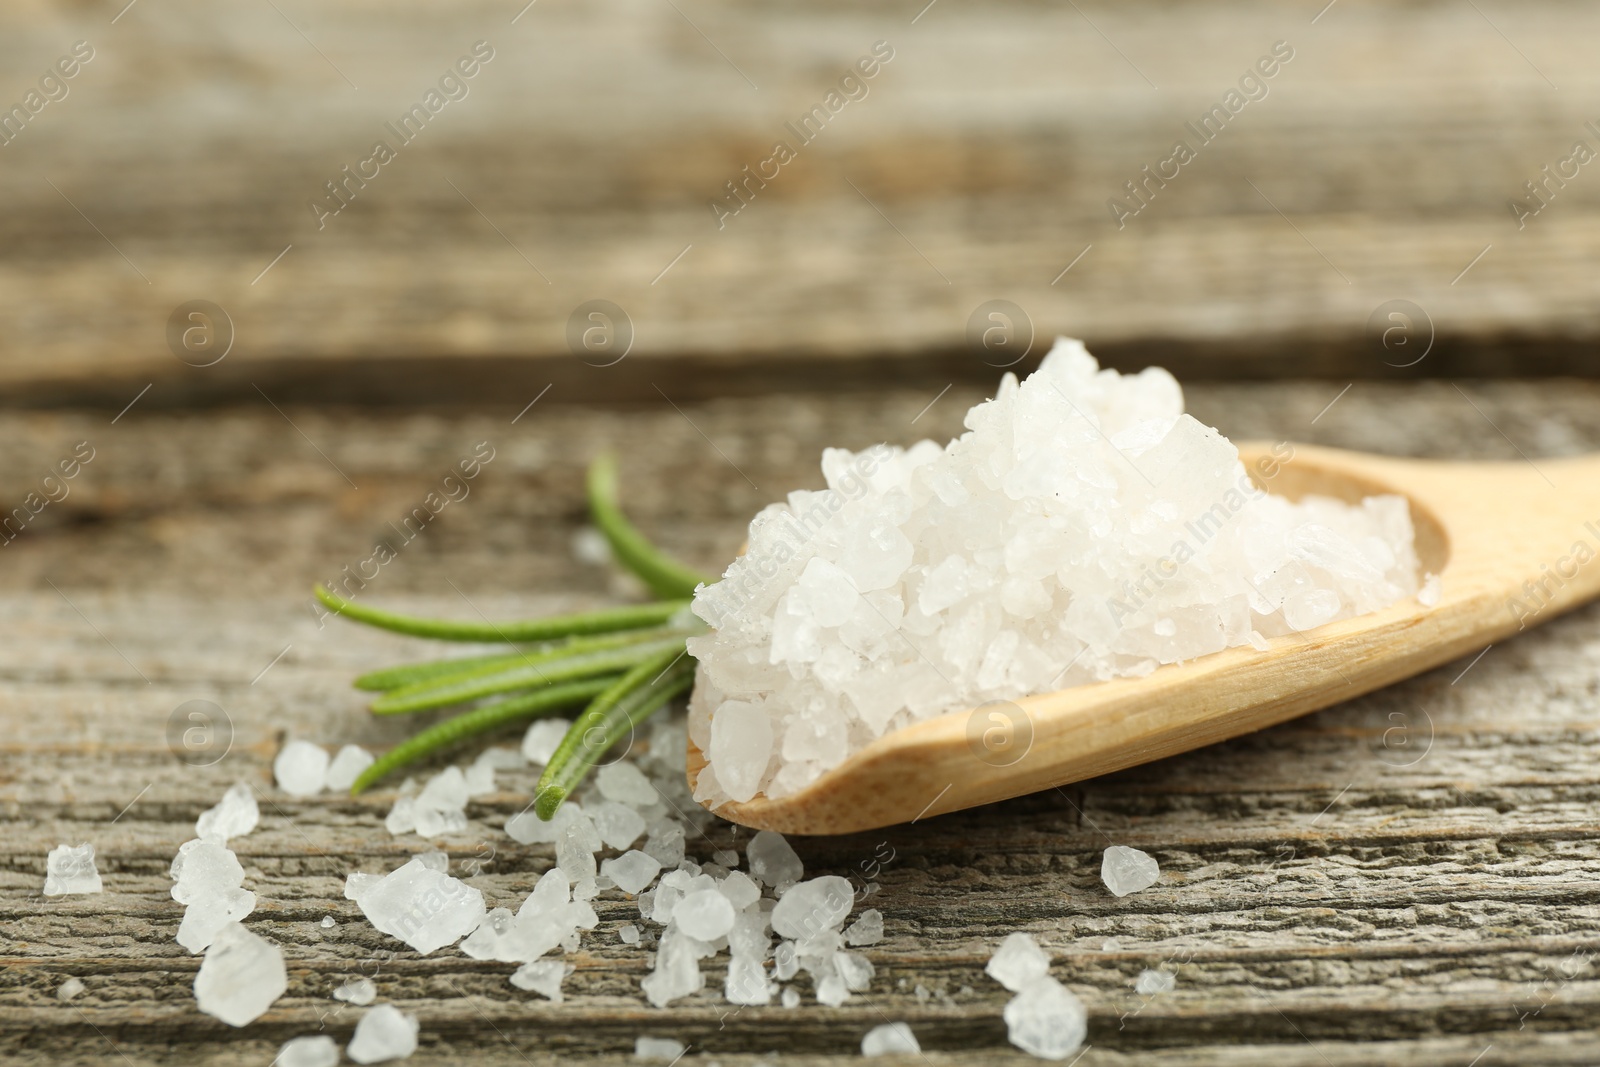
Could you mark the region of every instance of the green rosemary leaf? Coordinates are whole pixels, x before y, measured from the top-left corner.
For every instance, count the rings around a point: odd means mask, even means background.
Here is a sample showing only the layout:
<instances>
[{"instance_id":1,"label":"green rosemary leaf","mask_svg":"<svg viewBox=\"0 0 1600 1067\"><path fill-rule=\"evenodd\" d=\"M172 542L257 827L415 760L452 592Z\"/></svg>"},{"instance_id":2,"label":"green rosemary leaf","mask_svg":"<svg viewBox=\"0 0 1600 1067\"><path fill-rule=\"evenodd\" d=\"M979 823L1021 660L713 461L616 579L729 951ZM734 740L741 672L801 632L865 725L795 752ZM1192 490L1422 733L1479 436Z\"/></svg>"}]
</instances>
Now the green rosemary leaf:
<instances>
[{"instance_id":1,"label":"green rosemary leaf","mask_svg":"<svg viewBox=\"0 0 1600 1067\"><path fill-rule=\"evenodd\" d=\"M321 602L341 616L379 628L415 636L458 641L515 643L545 641L577 635L589 635L661 625L689 604L687 598L538 619L480 623L429 619L402 615L352 602L319 585L313 590Z\"/></svg>"},{"instance_id":2,"label":"green rosemary leaf","mask_svg":"<svg viewBox=\"0 0 1600 1067\"><path fill-rule=\"evenodd\" d=\"M491 703L457 715L433 725L386 752L360 774L351 787L351 795L359 794L389 773L442 749L515 722L535 718L588 701L611 685L616 676L585 679L544 688L531 693Z\"/></svg>"},{"instance_id":3,"label":"green rosemary leaf","mask_svg":"<svg viewBox=\"0 0 1600 1067\"><path fill-rule=\"evenodd\" d=\"M612 746L657 709L676 696L688 691L693 686L695 662L688 654L664 652L636 665L593 699L565 735L538 782L535 795L535 814L548 821L601 757Z\"/></svg>"},{"instance_id":4,"label":"green rosemary leaf","mask_svg":"<svg viewBox=\"0 0 1600 1067\"><path fill-rule=\"evenodd\" d=\"M592 462L588 470L587 483L588 500L592 518L608 542L616 559L642 580L658 596L666 598L691 597L697 585L714 583L717 579L704 576L668 557L647 540L622 513L617 501L617 473L614 458L604 454Z\"/></svg>"},{"instance_id":5,"label":"green rosemary leaf","mask_svg":"<svg viewBox=\"0 0 1600 1067\"><path fill-rule=\"evenodd\" d=\"M531 655L514 666L496 671L479 671L392 690L373 701L369 710L379 715L402 714L448 706L499 693L538 687L625 670L664 651L679 652L684 646L685 633L676 630L671 636L598 649Z\"/></svg>"},{"instance_id":6,"label":"green rosemary leaf","mask_svg":"<svg viewBox=\"0 0 1600 1067\"><path fill-rule=\"evenodd\" d=\"M547 646L540 646L526 650L475 657L436 660L406 665L370 672L355 679L353 686L358 689L370 691L385 691L457 674L473 669L515 665L526 655L544 652Z\"/></svg>"}]
</instances>

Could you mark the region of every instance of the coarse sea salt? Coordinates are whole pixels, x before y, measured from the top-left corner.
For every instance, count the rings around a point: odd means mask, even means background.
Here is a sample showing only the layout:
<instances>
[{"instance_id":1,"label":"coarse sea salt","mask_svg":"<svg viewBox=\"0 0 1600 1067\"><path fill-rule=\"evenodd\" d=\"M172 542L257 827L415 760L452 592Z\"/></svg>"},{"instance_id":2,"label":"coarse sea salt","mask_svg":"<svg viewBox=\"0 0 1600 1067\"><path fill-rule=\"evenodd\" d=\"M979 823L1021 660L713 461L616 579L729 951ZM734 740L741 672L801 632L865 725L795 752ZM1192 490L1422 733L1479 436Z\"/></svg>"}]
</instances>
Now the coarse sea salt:
<instances>
[{"instance_id":1,"label":"coarse sea salt","mask_svg":"<svg viewBox=\"0 0 1600 1067\"><path fill-rule=\"evenodd\" d=\"M1314 495L1293 501L1261 491L1293 457L1286 443L1245 467L1232 443L1184 413L1182 391L1159 367L1128 376L1101 369L1079 342L1060 338L1037 371L1021 382L1008 373L995 396L966 413L967 433L943 447L926 440L907 449L878 445L858 453L829 448L821 457L826 490L794 492L751 521L747 552L695 597L694 610L713 630L689 640L699 670L689 718L690 736L710 761L698 778L695 798L710 805L793 793L880 735L947 712L1114 677L1146 675L1154 668L1371 612L1418 593L1420 578L1408 505L1401 496L1373 496L1356 505Z\"/></svg>"},{"instance_id":2,"label":"coarse sea salt","mask_svg":"<svg viewBox=\"0 0 1600 1067\"><path fill-rule=\"evenodd\" d=\"M342 747L329 764L325 776L325 784L328 789L339 792L345 792L350 789L359 775L375 761L375 757L360 746L349 744Z\"/></svg>"},{"instance_id":3,"label":"coarse sea salt","mask_svg":"<svg viewBox=\"0 0 1600 1067\"><path fill-rule=\"evenodd\" d=\"M274 776L280 789L289 794L299 796L315 795L324 789L330 762L329 754L322 747L303 740L290 740L280 751L274 761Z\"/></svg>"},{"instance_id":4,"label":"coarse sea salt","mask_svg":"<svg viewBox=\"0 0 1600 1067\"><path fill-rule=\"evenodd\" d=\"M256 828L259 822L260 812L253 790L247 783L239 782L228 789L217 805L202 813L196 821L196 838L213 839L224 845L229 838L246 835Z\"/></svg>"},{"instance_id":5,"label":"coarse sea salt","mask_svg":"<svg viewBox=\"0 0 1600 1067\"><path fill-rule=\"evenodd\" d=\"M339 1047L328 1035L312 1035L294 1038L283 1045L274 1063L274 1067L336 1067L340 1057Z\"/></svg>"},{"instance_id":6,"label":"coarse sea salt","mask_svg":"<svg viewBox=\"0 0 1600 1067\"><path fill-rule=\"evenodd\" d=\"M263 1014L287 990L287 972L282 953L278 947L237 923L229 923L217 934L207 950L194 982L194 991L199 1009L234 1027L245 1026Z\"/></svg>"},{"instance_id":7,"label":"coarse sea salt","mask_svg":"<svg viewBox=\"0 0 1600 1067\"><path fill-rule=\"evenodd\" d=\"M77 846L59 845L47 854L46 877L43 892L45 896L100 893L104 889L94 858L94 846L90 843L83 843Z\"/></svg>"},{"instance_id":8,"label":"coarse sea salt","mask_svg":"<svg viewBox=\"0 0 1600 1067\"><path fill-rule=\"evenodd\" d=\"M1146 889L1155 884L1159 877L1159 866L1156 860L1146 852L1126 846L1112 845L1104 851L1102 865L1102 881L1113 894L1120 897Z\"/></svg>"},{"instance_id":9,"label":"coarse sea salt","mask_svg":"<svg viewBox=\"0 0 1600 1067\"><path fill-rule=\"evenodd\" d=\"M1032 980L1008 1003L1003 1012L1010 1042L1030 1054L1045 1059L1062 1060L1073 1054L1082 1044L1087 1032L1087 1015L1085 1007L1078 998L1053 978L1042 976Z\"/></svg>"},{"instance_id":10,"label":"coarse sea salt","mask_svg":"<svg viewBox=\"0 0 1600 1067\"><path fill-rule=\"evenodd\" d=\"M485 918L486 908L481 891L447 875L441 868L442 853L428 853L414 857L395 871L379 879L347 880L347 896L354 892L356 902L374 927L405 942L420 954L426 955L448 944L452 944L476 929Z\"/></svg>"},{"instance_id":11,"label":"coarse sea salt","mask_svg":"<svg viewBox=\"0 0 1600 1067\"><path fill-rule=\"evenodd\" d=\"M891 1022L874 1027L863 1038L861 1046L862 1056L869 1057L888 1055L921 1053L920 1045L906 1022Z\"/></svg>"},{"instance_id":12,"label":"coarse sea salt","mask_svg":"<svg viewBox=\"0 0 1600 1067\"><path fill-rule=\"evenodd\" d=\"M392 1005L385 1004L371 1009L363 1015L345 1052L355 1063L370 1064L406 1058L413 1054L417 1048L419 1024L415 1016L401 1011Z\"/></svg>"}]
</instances>

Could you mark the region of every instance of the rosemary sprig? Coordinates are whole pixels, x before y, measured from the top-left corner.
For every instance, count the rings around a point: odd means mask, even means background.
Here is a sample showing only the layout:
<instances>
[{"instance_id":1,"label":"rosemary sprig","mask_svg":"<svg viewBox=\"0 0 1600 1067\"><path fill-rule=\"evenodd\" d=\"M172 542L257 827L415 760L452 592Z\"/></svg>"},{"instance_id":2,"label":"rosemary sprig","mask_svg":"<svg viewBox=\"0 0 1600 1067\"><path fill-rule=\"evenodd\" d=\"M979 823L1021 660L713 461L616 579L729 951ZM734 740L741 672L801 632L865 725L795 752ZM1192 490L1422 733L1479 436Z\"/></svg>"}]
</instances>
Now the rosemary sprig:
<instances>
[{"instance_id":1,"label":"rosemary sprig","mask_svg":"<svg viewBox=\"0 0 1600 1067\"><path fill-rule=\"evenodd\" d=\"M534 808L541 819L549 819L595 765L603 753L657 709L693 687L694 661L686 652L686 639L704 628L687 610L695 587L711 581L663 554L626 519L617 502L616 463L608 456L592 462L586 482L592 520L611 546L613 557L662 599L649 603L560 616L502 622L442 620L403 615L353 602L319 585L314 590L319 600L340 615L376 627L417 637L528 646L505 652L403 665L363 674L354 681L357 688L380 693L369 707L377 715L402 714L468 704L498 696L430 726L385 753L358 777L350 792L361 793L392 772L450 746L497 729L582 705L583 711L563 739L540 780Z\"/></svg>"}]
</instances>

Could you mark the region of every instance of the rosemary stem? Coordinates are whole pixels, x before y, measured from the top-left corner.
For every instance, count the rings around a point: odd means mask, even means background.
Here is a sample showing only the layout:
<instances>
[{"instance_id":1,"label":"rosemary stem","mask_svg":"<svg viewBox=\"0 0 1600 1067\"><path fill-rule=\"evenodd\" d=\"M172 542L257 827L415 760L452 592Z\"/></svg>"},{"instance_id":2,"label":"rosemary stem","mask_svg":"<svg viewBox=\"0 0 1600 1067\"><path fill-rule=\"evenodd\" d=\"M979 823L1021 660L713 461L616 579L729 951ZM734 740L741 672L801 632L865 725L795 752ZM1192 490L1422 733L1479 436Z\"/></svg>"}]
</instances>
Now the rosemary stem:
<instances>
[{"instance_id":1,"label":"rosemary stem","mask_svg":"<svg viewBox=\"0 0 1600 1067\"><path fill-rule=\"evenodd\" d=\"M589 635L662 625L690 603L683 598L546 618L500 622L473 622L431 619L402 615L349 601L318 584L314 593L323 604L344 617L379 628L408 635L458 641L511 643L544 641L579 635Z\"/></svg>"},{"instance_id":2,"label":"rosemary stem","mask_svg":"<svg viewBox=\"0 0 1600 1067\"><path fill-rule=\"evenodd\" d=\"M651 544L623 514L617 502L617 473L614 458L607 454L592 461L587 474L588 503L593 520L609 544L616 559L636 575L658 596L666 598L683 598L692 596L698 585L715 583L716 579L702 575L672 559Z\"/></svg>"}]
</instances>

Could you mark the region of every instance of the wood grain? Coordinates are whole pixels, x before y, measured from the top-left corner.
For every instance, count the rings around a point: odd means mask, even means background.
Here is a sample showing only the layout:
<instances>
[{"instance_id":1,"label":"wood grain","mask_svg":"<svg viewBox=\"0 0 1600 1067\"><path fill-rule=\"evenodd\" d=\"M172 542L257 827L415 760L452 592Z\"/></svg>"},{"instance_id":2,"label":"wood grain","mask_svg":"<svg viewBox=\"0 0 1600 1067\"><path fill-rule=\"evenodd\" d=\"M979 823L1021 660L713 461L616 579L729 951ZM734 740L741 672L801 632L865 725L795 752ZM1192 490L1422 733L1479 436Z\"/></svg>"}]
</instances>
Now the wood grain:
<instances>
[{"instance_id":1,"label":"wood grain","mask_svg":"<svg viewBox=\"0 0 1600 1067\"><path fill-rule=\"evenodd\" d=\"M535 1002L506 984L507 968L444 951L421 959L373 932L339 891L346 871L390 869L421 843L382 832L386 796L292 800L271 794L260 829L236 843L260 903L252 922L286 947L291 989L259 1023L235 1032L195 1012L190 985L197 962L171 940L180 916L164 872L195 817L239 777L267 789L271 756L285 734L381 746L401 735L367 716L348 679L432 646L348 626L318 630L303 600L308 583L347 562L477 440L499 450L468 498L395 563L372 597L399 607L468 614L451 582L487 613L508 615L606 599L608 579L572 559L584 460L604 443L621 446L624 490L642 527L703 567L729 557L759 504L817 480L815 457L823 444L949 435L977 393L956 387L915 421L933 393L793 397L626 409L536 406L512 426L523 397L477 412L368 414L265 405L211 413L66 411L0 413L0 495L14 501L80 439L99 449L65 498L1 551L0 814L8 847L0 870L0 1050L9 1063L247 1064L269 1062L281 1041L325 1026L342 1041L353 1023L329 994L346 977L376 969L380 996L422 1016L420 1063L626 1063L638 1032L690 1041L703 1062L829 1064L857 1059L861 1034L886 1018L910 1021L931 1064L1032 1062L1004 1042L1003 991L981 972L996 938L1030 929L1058 956L1054 971L1089 1005L1091 1050L1079 1064L1106 1065L1585 1064L1595 1059L1600 991L1600 837L1593 814L1600 797L1600 611L1593 606L1427 675L1255 735L1077 785L879 833L796 840L809 869L869 880L888 927L871 993L838 1009L749 1009L732 1016L710 995L653 1011L637 992L646 959L614 936L635 911L608 893L560 1007ZM1506 460L1600 449L1596 385L1508 383L1477 387L1359 383L1340 399L1327 383L1192 387L1190 409L1234 437L1288 438L1389 453ZM496 903L516 898L553 859L547 848L515 846L499 830L529 783L507 777L508 789L472 805L468 831L444 842L457 862L497 849L476 884ZM184 768L166 748L167 716L187 699L215 700L233 720L234 749L214 767ZM47 848L79 839L96 842L107 893L90 899L40 897ZM1110 840L1151 850L1166 872L1154 889L1118 901L1098 885L1099 854ZM1165 962L1178 973L1177 991L1146 1004L1131 991L1139 970ZM701 856L740 832L715 825L690 848ZM89 990L67 1005L54 992L72 974Z\"/></svg>"},{"instance_id":2,"label":"wood grain","mask_svg":"<svg viewBox=\"0 0 1600 1067\"><path fill-rule=\"evenodd\" d=\"M1506 204L1592 132L1594 8L1547 0L1504 11L1455 4L1342 1L1323 14L1265 2L1037 5L825 4L794 12L711 0L672 5L542 3L518 15L514 2L212 6L192 0L134 6L114 22L123 0L52 6L37 0L0 12L0 52L13 98L76 40L90 40L97 57L0 152L0 379L11 402L121 404L151 381L154 401L254 399L251 382L307 401L369 395L409 402L493 398L498 381L561 382L553 400L650 395L650 360L694 378L697 393L756 389L761 367L792 379L812 360L872 361L875 381L915 375L930 354L954 363L977 305L1001 297L1022 306L1041 336L1064 331L1130 363L1164 347L1185 376L1391 375L1364 335L1369 315L1387 299L1410 298L1429 314L1439 343L1415 374L1593 373L1600 182L1585 167L1521 228ZM496 58L321 229L308 204L480 38ZM721 228L708 205L881 39L896 51L868 88ZM1296 55L1142 211L1117 228L1106 202L1170 153L1173 142L1281 39ZM625 374L594 376L568 352L565 324L579 303L599 297L621 304L637 330ZM166 320L180 303L211 299L231 315L237 343L221 365L193 371L167 351Z\"/></svg>"}]
</instances>

